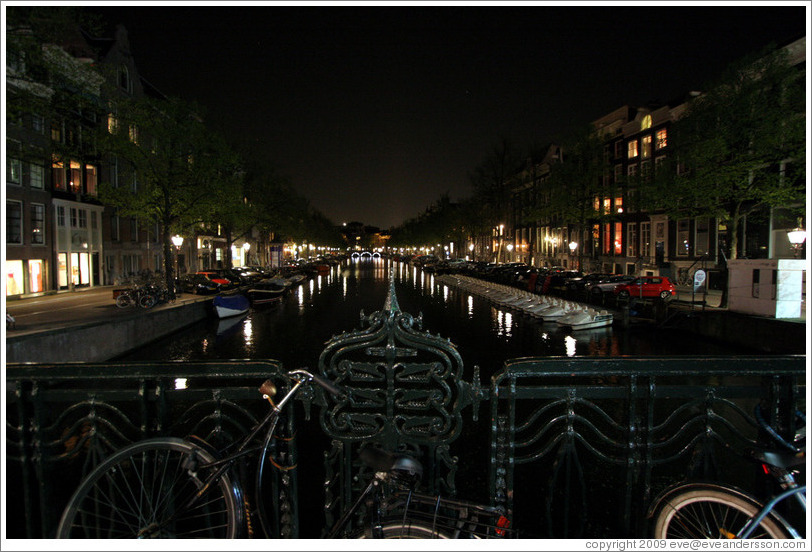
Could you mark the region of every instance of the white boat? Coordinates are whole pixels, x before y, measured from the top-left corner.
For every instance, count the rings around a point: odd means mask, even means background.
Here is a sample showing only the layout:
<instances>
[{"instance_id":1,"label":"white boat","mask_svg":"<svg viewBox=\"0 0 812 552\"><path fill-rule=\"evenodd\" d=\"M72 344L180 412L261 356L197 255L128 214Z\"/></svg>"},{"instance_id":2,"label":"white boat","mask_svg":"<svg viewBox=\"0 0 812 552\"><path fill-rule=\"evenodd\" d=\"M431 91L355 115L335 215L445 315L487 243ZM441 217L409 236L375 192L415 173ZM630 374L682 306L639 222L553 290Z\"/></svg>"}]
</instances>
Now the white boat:
<instances>
[{"instance_id":1,"label":"white boat","mask_svg":"<svg viewBox=\"0 0 812 552\"><path fill-rule=\"evenodd\" d=\"M217 316L221 319L239 315L248 312L250 305L248 298L239 294L237 295L218 295L213 298L213 303Z\"/></svg>"},{"instance_id":2,"label":"white boat","mask_svg":"<svg viewBox=\"0 0 812 552\"><path fill-rule=\"evenodd\" d=\"M277 303L281 302L282 297L287 290L288 287L269 280L264 280L257 283L246 292L253 305L264 305Z\"/></svg>"},{"instance_id":3,"label":"white boat","mask_svg":"<svg viewBox=\"0 0 812 552\"><path fill-rule=\"evenodd\" d=\"M574 330L598 328L602 327L609 326L613 323L613 314L605 310L598 311L590 308L573 311L555 321L557 325L564 327L568 327Z\"/></svg>"}]
</instances>

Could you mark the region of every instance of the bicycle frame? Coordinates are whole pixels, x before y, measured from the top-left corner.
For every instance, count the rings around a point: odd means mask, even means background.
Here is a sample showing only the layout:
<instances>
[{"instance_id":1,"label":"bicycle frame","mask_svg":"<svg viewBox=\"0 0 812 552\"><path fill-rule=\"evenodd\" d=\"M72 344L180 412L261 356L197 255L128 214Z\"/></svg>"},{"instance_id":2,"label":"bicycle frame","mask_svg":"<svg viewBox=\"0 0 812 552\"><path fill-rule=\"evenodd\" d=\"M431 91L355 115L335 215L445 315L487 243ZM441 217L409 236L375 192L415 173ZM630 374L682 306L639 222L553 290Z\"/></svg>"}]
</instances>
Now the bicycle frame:
<instances>
[{"instance_id":1,"label":"bicycle frame","mask_svg":"<svg viewBox=\"0 0 812 552\"><path fill-rule=\"evenodd\" d=\"M806 486L805 485L790 489L772 498L762 509L756 517L750 519L735 538L743 539L747 539L758 526L764 518L772 512L776 505L790 496L795 496L806 510L806 503L805 498L806 490ZM795 540L802 538L795 528L784 522L784 526Z\"/></svg>"}]
</instances>

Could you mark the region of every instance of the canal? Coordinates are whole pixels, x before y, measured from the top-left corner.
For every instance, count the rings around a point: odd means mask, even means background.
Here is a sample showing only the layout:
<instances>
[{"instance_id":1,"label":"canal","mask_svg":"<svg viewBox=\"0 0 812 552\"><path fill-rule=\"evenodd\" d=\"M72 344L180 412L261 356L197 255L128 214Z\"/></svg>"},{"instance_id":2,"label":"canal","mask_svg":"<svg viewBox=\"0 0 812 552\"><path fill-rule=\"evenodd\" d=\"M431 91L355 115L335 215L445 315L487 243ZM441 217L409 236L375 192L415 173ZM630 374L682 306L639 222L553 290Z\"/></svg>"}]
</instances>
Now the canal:
<instances>
[{"instance_id":1,"label":"canal","mask_svg":"<svg viewBox=\"0 0 812 552\"><path fill-rule=\"evenodd\" d=\"M251 311L243 318L221 321L213 319L198 323L179 333L117 359L121 361L272 359L281 360L286 368L317 367L319 355L328 340L335 335L361 328L361 312L367 315L383 309L389 287L389 273L393 270L397 299L401 310L414 316L422 315L422 329L448 338L457 346L465 366L464 380L472 381L474 366L479 366L482 383L485 387L507 359L532 356L569 357L719 355L743 352L670 331L640 326L625 329L617 327L567 333L528 316L497 306L485 299L442 284L432 275L412 266L383 259L354 260L333 268L329 274L306 280L289 291L281 304ZM480 422L473 423L470 412L466 413L464 432L450 450L459 458L457 489L461 497L484 502L488 500L487 474L489 453L488 413L480 411ZM299 425L299 483L301 496L322 497L323 452L329 448L329 442L318 426L317 415ZM302 499L300 503L300 519L305 520L321 519L321 500ZM302 522L301 537L316 538L321 525Z\"/></svg>"}]
</instances>

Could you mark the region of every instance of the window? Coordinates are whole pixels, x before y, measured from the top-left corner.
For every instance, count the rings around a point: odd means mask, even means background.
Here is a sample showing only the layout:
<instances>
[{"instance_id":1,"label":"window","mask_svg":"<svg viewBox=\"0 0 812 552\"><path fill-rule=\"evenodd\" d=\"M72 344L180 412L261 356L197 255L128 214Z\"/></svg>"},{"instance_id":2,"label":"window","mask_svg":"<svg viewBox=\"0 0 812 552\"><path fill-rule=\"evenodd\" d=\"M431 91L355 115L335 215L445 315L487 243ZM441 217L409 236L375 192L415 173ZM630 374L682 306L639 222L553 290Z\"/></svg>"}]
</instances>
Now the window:
<instances>
[{"instance_id":1,"label":"window","mask_svg":"<svg viewBox=\"0 0 812 552\"><path fill-rule=\"evenodd\" d=\"M637 140L633 140L628 142L627 149L627 157L631 159L638 156L638 144Z\"/></svg>"},{"instance_id":2,"label":"window","mask_svg":"<svg viewBox=\"0 0 812 552\"><path fill-rule=\"evenodd\" d=\"M640 229L641 241L640 245L641 249L640 251L641 256L646 257L650 256L651 234L651 222L642 222L640 225Z\"/></svg>"},{"instance_id":3,"label":"window","mask_svg":"<svg viewBox=\"0 0 812 552\"><path fill-rule=\"evenodd\" d=\"M93 196L97 196L97 170L95 166L91 165L85 165L85 177L86 175L85 189L87 194Z\"/></svg>"},{"instance_id":4,"label":"window","mask_svg":"<svg viewBox=\"0 0 812 552\"><path fill-rule=\"evenodd\" d=\"M78 227L78 212L76 208L70 208L71 226L72 227Z\"/></svg>"},{"instance_id":5,"label":"window","mask_svg":"<svg viewBox=\"0 0 812 552\"><path fill-rule=\"evenodd\" d=\"M627 223L627 256L632 258L637 257L637 223Z\"/></svg>"},{"instance_id":6,"label":"window","mask_svg":"<svg viewBox=\"0 0 812 552\"><path fill-rule=\"evenodd\" d=\"M111 216L110 223L111 227L110 232L110 237L112 241L120 241L120 218L115 210Z\"/></svg>"},{"instance_id":7,"label":"window","mask_svg":"<svg viewBox=\"0 0 812 552\"><path fill-rule=\"evenodd\" d=\"M56 207L57 219L57 227L66 227L66 218L65 207L60 205Z\"/></svg>"},{"instance_id":8,"label":"window","mask_svg":"<svg viewBox=\"0 0 812 552\"><path fill-rule=\"evenodd\" d=\"M710 219L706 217L695 219L695 255L699 256L709 253L709 241Z\"/></svg>"},{"instance_id":9,"label":"window","mask_svg":"<svg viewBox=\"0 0 812 552\"><path fill-rule=\"evenodd\" d=\"M622 141L618 140L620 141L615 142L615 151L614 155L616 159L620 159L622 156L622 149L623 145Z\"/></svg>"},{"instance_id":10,"label":"window","mask_svg":"<svg viewBox=\"0 0 812 552\"><path fill-rule=\"evenodd\" d=\"M7 244L13 244L22 245L22 201L7 200L6 224Z\"/></svg>"},{"instance_id":11,"label":"window","mask_svg":"<svg viewBox=\"0 0 812 552\"><path fill-rule=\"evenodd\" d=\"M118 122L116 117L112 114L108 114L108 132L111 134L116 134L118 130Z\"/></svg>"},{"instance_id":12,"label":"window","mask_svg":"<svg viewBox=\"0 0 812 552\"><path fill-rule=\"evenodd\" d=\"M96 230L98 227L98 219L97 212L95 211L91 211L90 216L91 214L91 229Z\"/></svg>"},{"instance_id":13,"label":"window","mask_svg":"<svg viewBox=\"0 0 812 552\"><path fill-rule=\"evenodd\" d=\"M656 132L656 139L655 146L657 150L667 147L667 129L661 129Z\"/></svg>"},{"instance_id":14,"label":"window","mask_svg":"<svg viewBox=\"0 0 812 552\"><path fill-rule=\"evenodd\" d=\"M59 191L67 191L66 181L65 176L65 171L63 163L54 159L52 166L52 178L53 186L54 190Z\"/></svg>"},{"instance_id":15,"label":"window","mask_svg":"<svg viewBox=\"0 0 812 552\"><path fill-rule=\"evenodd\" d=\"M138 129L136 125L130 125L129 128L129 138L132 143L137 145L138 143Z\"/></svg>"},{"instance_id":16,"label":"window","mask_svg":"<svg viewBox=\"0 0 812 552\"><path fill-rule=\"evenodd\" d=\"M651 161L647 160L642 162L640 168L641 177L646 181L649 181L651 176Z\"/></svg>"},{"instance_id":17,"label":"window","mask_svg":"<svg viewBox=\"0 0 812 552\"><path fill-rule=\"evenodd\" d=\"M690 223L689 219L686 218L677 220L677 256L688 256L690 251L690 242L689 235Z\"/></svg>"},{"instance_id":18,"label":"window","mask_svg":"<svg viewBox=\"0 0 812 552\"><path fill-rule=\"evenodd\" d=\"M138 191L138 184L137 175L134 171L131 175L131 183L130 188L133 193L137 193Z\"/></svg>"},{"instance_id":19,"label":"window","mask_svg":"<svg viewBox=\"0 0 812 552\"><path fill-rule=\"evenodd\" d=\"M138 220L133 216L130 220L130 237L131 241L136 242L138 241Z\"/></svg>"},{"instance_id":20,"label":"window","mask_svg":"<svg viewBox=\"0 0 812 552\"><path fill-rule=\"evenodd\" d=\"M83 209L78 209L78 227L81 228L87 228L87 211Z\"/></svg>"},{"instance_id":21,"label":"window","mask_svg":"<svg viewBox=\"0 0 812 552\"><path fill-rule=\"evenodd\" d=\"M622 182L623 178L623 164L619 164L614 166L614 180L615 184Z\"/></svg>"},{"instance_id":22,"label":"window","mask_svg":"<svg viewBox=\"0 0 812 552\"><path fill-rule=\"evenodd\" d=\"M629 177L635 177L638 173L638 165L636 164L630 164L627 169L627 173Z\"/></svg>"},{"instance_id":23,"label":"window","mask_svg":"<svg viewBox=\"0 0 812 552\"><path fill-rule=\"evenodd\" d=\"M126 66L122 65L119 69L119 86L124 90L128 92L132 92L130 76L129 75L129 71Z\"/></svg>"},{"instance_id":24,"label":"window","mask_svg":"<svg viewBox=\"0 0 812 552\"><path fill-rule=\"evenodd\" d=\"M63 135L62 123L59 121L53 121L51 127L51 140L58 143L62 143Z\"/></svg>"},{"instance_id":25,"label":"window","mask_svg":"<svg viewBox=\"0 0 812 552\"><path fill-rule=\"evenodd\" d=\"M610 254L611 248L611 237L610 233L611 227L609 223L603 224L603 233L602 254L606 255Z\"/></svg>"},{"instance_id":26,"label":"window","mask_svg":"<svg viewBox=\"0 0 812 552\"><path fill-rule=\"evenodd\" d=\"M44 168L40 165L35 164L31 164L29 167L29 183L31 188L39 189L43 189L44 185Z\"/></svg>"},{"instance_id":27,"label":"window","mask_svg":"<svg viewBox=\"0 0 812 552\"><path fill-rule=\"evenodd\" d=\"M21 155L21 143L15 140L6 140L6 149L8 157L7 162L7 183L19 185L21 184L22 171L22 164L19 158Z\"/></svg>"},{"instance_id":28,"label":"window","mask_svg":"<svg viewBox=\"0 0 812 552\"><path fill-rule=\"evenodd\" d=\"M614 234L613 251L614 255L622 255L623 251L622 245L623 229L623 223L617 221L614 225Z\"/></svg>"},{"instance_id":29,"label":"window","mask_svg":"<svg viewBox=\"0 0 812 552\"><path fill-rule=\"evenodd\" d=\"M651 157L652 135L647 135L642 138L641 143L641 157L644 159Z\"/></svg>"},{"instance_id":30,"label":"window","mask_svg":"<svg viewBox=\"0 0 812 552\"><path fill-rule=\"evenodd\" d=\"M42 204L31 203L31 243L40 245L45 243L45 206Z\"/></svg>"},{"instance_id":31,"label":"window","mask_svg":"<svg viewBox=\"0 0 812 552\"><path fill-rule=\"evenodd\" d=\"M36 115L32 115L31 126L33 131L40 135L44 135L45 131L45 122L43 117L35 114Z\"/></svg>"},{"instance_id":32,"label":"window","mask_svg":"<svg viewBox=\"0 0 812 552\"><path fill-rule=\"evenodd\" d=\"M82 189L82 175L81 164L75 161L70 161L70 175L69 188L72 193L80 193Z\"/></svg>"},{"instance_id":33,"label":"window","mask_svg":"<svg viewBox=\"0 0 812 552\"><path fill-rule=\"evenodd\" d=\"M616 196L614 199L614 204L615 212L618 213L623 213L623 197L621 196Z\"/></svg>"}]
</instances>

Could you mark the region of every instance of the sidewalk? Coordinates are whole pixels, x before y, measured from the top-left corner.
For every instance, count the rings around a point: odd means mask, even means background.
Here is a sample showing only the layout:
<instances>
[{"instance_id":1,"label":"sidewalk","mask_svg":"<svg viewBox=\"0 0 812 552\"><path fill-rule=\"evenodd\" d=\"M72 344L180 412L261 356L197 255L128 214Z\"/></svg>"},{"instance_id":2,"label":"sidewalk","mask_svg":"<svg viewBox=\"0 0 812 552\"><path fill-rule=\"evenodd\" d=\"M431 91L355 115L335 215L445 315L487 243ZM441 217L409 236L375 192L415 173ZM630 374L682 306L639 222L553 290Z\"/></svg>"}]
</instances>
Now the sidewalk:
<instances>
[{"instance_id":1,"label":"sidewalk","mask_svg":"<svg viewBox=\"0 0 812 552\"><path fill-rule=\"evenodd\" d=\"M126 319L147 312L171 308L175 306L200 301L210 300L212 296L199 296L191 294L180 294L175 304L161 304L147 310L134 307L122 309L117 307L113 298L113 290L123 286L99 286L79 290L44 294L38 296L7 300L5 304L5 311L16 319L14 328L7 328L6 335L12 337L108 320Z\"/></svg>"}]
</instances>

